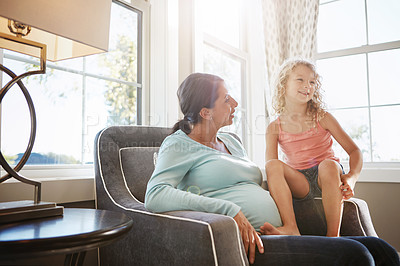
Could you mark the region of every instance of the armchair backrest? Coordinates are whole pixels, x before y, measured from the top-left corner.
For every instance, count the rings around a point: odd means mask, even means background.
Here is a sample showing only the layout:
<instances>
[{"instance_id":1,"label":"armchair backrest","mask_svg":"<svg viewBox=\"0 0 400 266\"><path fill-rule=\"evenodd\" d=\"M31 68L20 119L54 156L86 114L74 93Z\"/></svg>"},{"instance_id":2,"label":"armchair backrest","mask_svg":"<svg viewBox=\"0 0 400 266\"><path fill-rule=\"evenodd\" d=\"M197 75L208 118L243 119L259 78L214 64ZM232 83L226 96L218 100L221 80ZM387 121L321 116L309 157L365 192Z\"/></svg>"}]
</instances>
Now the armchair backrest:
<instances>
[{"instance_id":1,"label":"armchair backrest","mask_svg":"<svg viewBox=\"0 0 400 266\"><path fill-rule=\"evenodd\" d=\"M104 181L109 189L113 187L117 188L120 184L122 176L124 185L128 187L133 197L139 202L143 203L145 195L147 184L154 170L155 162L159 148L166 137L172 132L170 128L160 127L136 126L113 126L104 129L97 134L95 142L95 167L101 167L104 175L108 177ZM239 140L241 139L234 133L229 133Z\"/></svg>"},{"instance_id":2,"label":"armchair backrest","mask_svg":"<svg viewBox=\"0 0 400 266\"><path fill-rule=\"evenodd\" d=\"M118 188L123 185L128 187L133 197L139 202L143 203L146 189L147 183L154 169L154 153L158 152L159 148L166 136L171 133L171 129L160 127L136 126L113 126L104 129L97 134L95 144L95 163L96 173L101 173L107 177L103 181L107 186L109 193L118 193ZM97 197L98 201L97 204L101 206L101 197ZM96 182L96 185L102 185L101 182ZM100 166L102 171L96 171ZM100 188L96 191L102 191Z\"/></svg>"},{"instance_id":3,"label":"armchair backrest","mask_svg":"<svg viewBox=\"0 0 400 266\"><path fill-rule=\"evenodd\" d=\"M126 181L127 185L133 196L141 202L144 202L145 193L147 184L154 170L154 163L158 153L159 147L127 147L121 149L120 152L121 167L124 178Z\"/></svg>"}]
</instances>

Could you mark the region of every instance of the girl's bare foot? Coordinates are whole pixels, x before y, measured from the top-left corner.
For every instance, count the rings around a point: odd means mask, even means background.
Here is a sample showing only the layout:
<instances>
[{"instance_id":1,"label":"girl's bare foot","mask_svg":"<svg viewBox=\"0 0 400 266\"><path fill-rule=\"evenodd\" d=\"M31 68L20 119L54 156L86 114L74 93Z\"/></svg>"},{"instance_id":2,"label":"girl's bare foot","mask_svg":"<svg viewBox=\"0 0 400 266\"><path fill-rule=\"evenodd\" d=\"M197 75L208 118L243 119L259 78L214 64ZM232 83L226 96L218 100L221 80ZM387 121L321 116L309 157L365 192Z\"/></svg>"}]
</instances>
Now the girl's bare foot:
<instances>
[{"instance_id":1,"label":"girl's bare foot","mask_svg":"<svg viewBox=\"0 0 400 266\"><path fill-rule=\"evenodd\" d=\"M260 227L261 234L266 235L300 235L300 233L297 228L293 228L288 226L276 227L267 222L265 222L263 226Z\"/></svg>"}]
</instances>

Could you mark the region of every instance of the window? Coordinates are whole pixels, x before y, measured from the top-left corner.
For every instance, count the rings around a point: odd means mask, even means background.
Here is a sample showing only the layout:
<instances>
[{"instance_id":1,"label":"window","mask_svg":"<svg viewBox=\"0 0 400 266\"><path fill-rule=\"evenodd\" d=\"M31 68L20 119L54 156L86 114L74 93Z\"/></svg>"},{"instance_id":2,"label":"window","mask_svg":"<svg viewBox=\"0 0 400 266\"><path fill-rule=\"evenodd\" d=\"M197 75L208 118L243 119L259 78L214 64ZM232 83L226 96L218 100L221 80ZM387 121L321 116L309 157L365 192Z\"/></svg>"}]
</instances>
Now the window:
<instances>
[{"instance_id":1,"label":"window","mask_svg":"<svg viewBox=\"0 0 400 266\"><path fill-rule=\"evenodd\" d=\"M400 73L400 31L396 30L400 27L400 2L393 0L384 1L374 0L338 0L334 1L321 1L320 5L318 31L318 56L317 65L322 78L322 86L324 90L329 111L336 117L346 131L363 151L364 162L400 162L400 142L397 138L400 134L400 125L396 122L400 113L400 93L398 89L396 78ZM349 160L347 155L336 143L334 147L336 153L344 160Z\"/></svg>"},{"instance_id":2,"label":"window","mask_svg":"<svg viewBox=\"0 0 400 266\"><path fill-rule=\"evenodd\" d=\"M224 79L230 93L238 103L235 114L234 123L225 130L234 132L240 136L246 147L246 110L246 84L247 66L248 56L242 45L243 44L241 31L242 27L243 17L241 5L243 4L241 0L221 0L217 1L209 0L200 0L196 2L196 28L201 36L195 59L198 62L202 62L196 71L208 73L217 75Z\"/></svg>"},{"instance_id":3,"label":"window","mask_svg":"<svg viewBox=\"0 0 400 266\"><path fill-rule=\"evenodd\" d=\"M46 74L32 76L23 80L33 99L37 116L37 127L36 138L33 150L27 164L51 165L55 164L84 165L93 163L93 151L95 135L102 129L110 125L131 124L141 124L142 111L141 107L142 69L141 49L142 31L142 13L123 2L113 1L111 11L109 52L85 57L62 61L55 63L48 62ZM10 163L17 163L25 150L28 141L30 130L30 120L29 113L25 100L18 86L13 86L6 95L2 103L1 130L1 146L2 152ZM36 67L38 63L38 59L4 50L3 64L16 73L21 73ZM3 75L2 85L9 81L9 76Z\"/></svg>"}]
</instances>

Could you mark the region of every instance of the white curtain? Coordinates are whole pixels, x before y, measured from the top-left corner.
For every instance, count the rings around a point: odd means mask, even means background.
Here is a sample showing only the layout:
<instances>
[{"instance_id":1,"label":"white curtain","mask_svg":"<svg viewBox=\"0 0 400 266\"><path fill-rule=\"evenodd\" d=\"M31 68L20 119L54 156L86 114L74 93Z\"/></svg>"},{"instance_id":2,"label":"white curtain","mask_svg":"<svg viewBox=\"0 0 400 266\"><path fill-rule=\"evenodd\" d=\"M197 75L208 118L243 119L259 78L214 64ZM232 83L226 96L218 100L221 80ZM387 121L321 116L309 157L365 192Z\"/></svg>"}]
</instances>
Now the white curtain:
<instances>
[{"instance_id":1,"label":"white curtain","mask_svg":"<svg viewBox=\"0 0 400 266\"><path fill-rule=\"evenodd\" d=\"M269 81L271 79L280 66L287 58L294 57L302 57L313 61L317 52L316 48L317 46L316 41L317 23L319 7L319 0L261 0L262 4L262 11L265 43L266 63ZM270 103L270 89L266 93L266 103ZM266 107L266 114L268 118L268 111Z\"/></svg>"}]
</instances>

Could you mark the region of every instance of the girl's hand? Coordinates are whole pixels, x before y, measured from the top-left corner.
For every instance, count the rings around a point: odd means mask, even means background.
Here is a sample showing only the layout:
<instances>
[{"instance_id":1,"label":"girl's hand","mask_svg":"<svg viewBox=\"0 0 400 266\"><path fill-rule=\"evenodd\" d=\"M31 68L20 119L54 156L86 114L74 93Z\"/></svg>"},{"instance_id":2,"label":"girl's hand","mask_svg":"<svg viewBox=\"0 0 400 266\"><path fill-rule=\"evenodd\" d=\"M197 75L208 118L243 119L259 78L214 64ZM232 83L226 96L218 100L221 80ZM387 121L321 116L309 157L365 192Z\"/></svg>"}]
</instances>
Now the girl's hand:
<instances>
[{"instance_id":1,"label":"girl's hand","mask_svg":"<svg viewBox=\"0 0 400 266\"><path fill-rule=\"evenodd\" d=\"M355 182L356 178L355 178L349 174L345 174L341 176L342 184L340 187L341 191L342 191L343 199L349 199L354 196L354 192Z\"/></svg>"},{"instance_id":2,"label":"girl's hand","mask_svg":"<svg viewBox=\"0 0 400 266\"><path fill-rule=\"evenodd\" d=\"M261 239L253 227L241 211L239 211L239 212L234 218L239 228L246 253L247 255L248 253L250 263L253 264L255 260L255 248L257 244L257 246L260 253L264 253L264 248Z\"/></svg>"}]
</instances>

